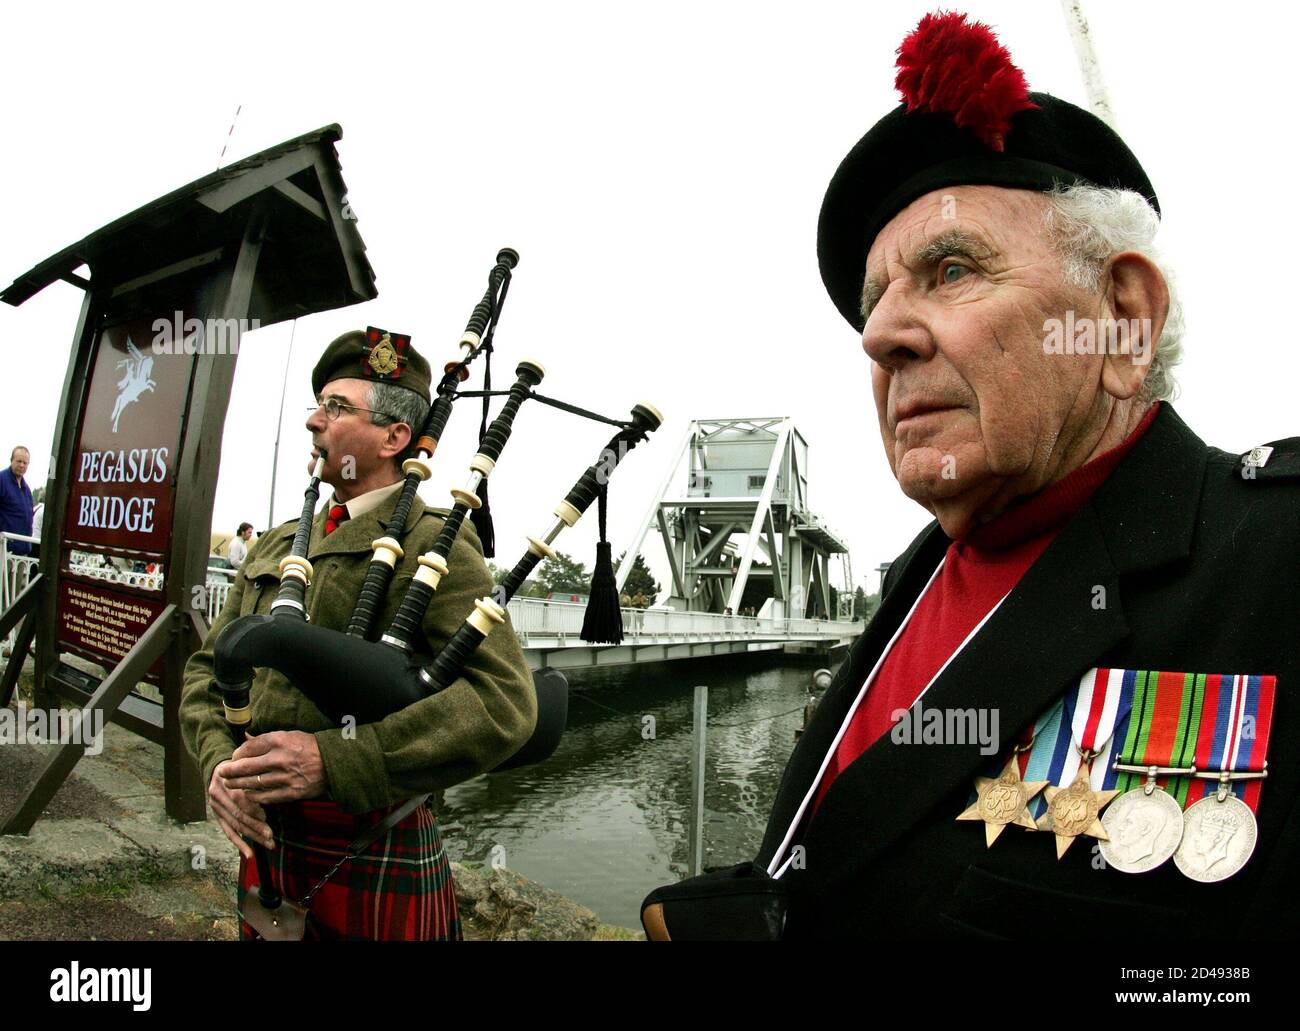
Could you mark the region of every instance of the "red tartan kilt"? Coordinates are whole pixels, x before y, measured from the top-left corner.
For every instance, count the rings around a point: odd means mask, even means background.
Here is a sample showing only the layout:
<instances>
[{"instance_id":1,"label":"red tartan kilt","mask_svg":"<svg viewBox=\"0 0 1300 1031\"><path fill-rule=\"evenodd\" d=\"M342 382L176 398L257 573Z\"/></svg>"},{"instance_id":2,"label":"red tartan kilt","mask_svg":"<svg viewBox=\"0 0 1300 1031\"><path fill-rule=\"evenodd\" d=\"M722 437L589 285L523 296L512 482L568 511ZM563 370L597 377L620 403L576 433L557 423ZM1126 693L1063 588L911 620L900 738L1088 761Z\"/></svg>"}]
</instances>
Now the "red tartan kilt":
<instances>
[{"instance_id":1,"label":"red tartan kilt","mask_svg":"<svg viewBox=\"0 0 1300 1031\"><path fill-rule=\"evenodd\" d=\"M461 940L462 934L449 863L437 825L427 805L422 805L359 857L345 862L310 902L311 918L322 940ZM300 901L346 851L349 845L392 810L380 810L358 815L347 815L333 802L317 799L266 807L276 846L270 857L274 877L284 897ZM241 858L238 897L241 913L245 894L257 885L257 867ZM252 940L258 936L241 920L241 939Z\"/></svg>"}]
</instances>

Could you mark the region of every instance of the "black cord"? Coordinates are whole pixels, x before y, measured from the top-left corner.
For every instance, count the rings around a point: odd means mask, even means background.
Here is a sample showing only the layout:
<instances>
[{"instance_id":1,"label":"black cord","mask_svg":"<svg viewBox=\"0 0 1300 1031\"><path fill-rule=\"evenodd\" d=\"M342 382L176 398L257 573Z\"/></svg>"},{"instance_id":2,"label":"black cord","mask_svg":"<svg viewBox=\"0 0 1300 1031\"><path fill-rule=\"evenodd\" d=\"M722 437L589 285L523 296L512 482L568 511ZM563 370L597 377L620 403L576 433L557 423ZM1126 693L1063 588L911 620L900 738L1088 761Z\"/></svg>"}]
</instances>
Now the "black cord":
<instances>
[{"instance_id":1,"label":"black cord","mask_svg":"<svg viewBox=\"0 0 1300 1031\"><path fill-rule=\"evenodd\" d=\"M604 704L593 699L579 692L571 692L569 698L584 701L597 706L624 717L635 719L639 718L642 714L628 713Z\"/></svg>"},{"instance_id":2,"label":"black cord","mask_svg":"<svg viewBox=\"0 0 1300 1031\"><path fill-rule=\"evenodd\" d=\"M802 711L806 708L806 704L787 711L769 716L761 717L752 720L742 721L731 723L717 723L709 722L709 727L737 727L780 718Z\"/></svg>"},{"instance_id":3,"label":"black cord","mask_svg":"<svg viewBox=\"0 0 1300 1031\"><path fill-rule=\"evenodd\" d=\"M526 397L567 412L622 429L632 428L635 424L631 421L614 419L546 396L530 390ZM452 399L504 396L510 394L509 390L488 391L484 390L462 390L457 392Z\"/></svg>"}]
</instances>

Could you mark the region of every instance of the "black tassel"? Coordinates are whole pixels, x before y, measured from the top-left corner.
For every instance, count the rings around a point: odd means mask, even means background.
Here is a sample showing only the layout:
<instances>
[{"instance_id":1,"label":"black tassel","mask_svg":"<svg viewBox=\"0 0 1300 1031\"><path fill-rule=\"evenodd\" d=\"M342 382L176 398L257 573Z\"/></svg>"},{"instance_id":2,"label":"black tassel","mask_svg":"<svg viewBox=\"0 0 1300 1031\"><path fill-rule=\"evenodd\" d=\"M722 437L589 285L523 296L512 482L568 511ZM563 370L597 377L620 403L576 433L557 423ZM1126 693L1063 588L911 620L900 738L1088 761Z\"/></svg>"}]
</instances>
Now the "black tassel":
<instances>
[{"instance_id":1,"label":"black tassel","mask_svg":"<svg viewBox=\"0 0 1300 1031\"><path fill-rule=\"evenodd\" d=\"M581 639L589 643L601 643L618 644L623 640L623 623L612 562L611 545L606 539L607 488L602 484L598 497L598 509L600 540L597 546L597 555L590 587L589 599L584 618Z\"/></svg>"},{"instance_id":2,"label":"black tassel","mask_svg":"<svg viewBox=\"0 0 1300 1031\"><path fill-rule=\"evenodd\" d=\"M477 493L481 501L481 506L477 509L471 510L470 518L480 540L485 558L493 558L495 554L495 543L493 522L489 507L488 488L488 481L485 477L479 484Z\"/></svg>"}]
</instances>

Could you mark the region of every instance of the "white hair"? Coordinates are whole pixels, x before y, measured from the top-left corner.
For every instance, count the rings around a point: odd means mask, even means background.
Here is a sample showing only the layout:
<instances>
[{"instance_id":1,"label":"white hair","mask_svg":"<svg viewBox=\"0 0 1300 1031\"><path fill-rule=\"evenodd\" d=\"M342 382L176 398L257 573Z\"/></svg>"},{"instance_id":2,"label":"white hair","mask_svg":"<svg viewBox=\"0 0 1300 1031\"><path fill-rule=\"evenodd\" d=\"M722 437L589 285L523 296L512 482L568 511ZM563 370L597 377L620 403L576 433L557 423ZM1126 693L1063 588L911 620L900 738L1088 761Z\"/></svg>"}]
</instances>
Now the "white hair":
<instances>
[{"instance_id":1,"label":"white hair","mask_svg":"<svg viewBox=\"0 0 1300 1031\"><path fill-rule=\"evenodd\" d=\"M1182 308L1171 271L1166 267L1155 244L1160 221L1153 207L1137 192L1124 189L1102 188L1077 182L1069 186L1059 186L1045 193L1049 203L1046 215L1047 229L1064 262L1067 283L1094 292L1100 288L1100 270L1111 255L1124 251L1140 252L1157 266L1169 289L1169 309L1141 394L1151 400L1173 400L1177 386L1171 371L1181 358L1184 324Z\"/></svg>"}]
</instances>

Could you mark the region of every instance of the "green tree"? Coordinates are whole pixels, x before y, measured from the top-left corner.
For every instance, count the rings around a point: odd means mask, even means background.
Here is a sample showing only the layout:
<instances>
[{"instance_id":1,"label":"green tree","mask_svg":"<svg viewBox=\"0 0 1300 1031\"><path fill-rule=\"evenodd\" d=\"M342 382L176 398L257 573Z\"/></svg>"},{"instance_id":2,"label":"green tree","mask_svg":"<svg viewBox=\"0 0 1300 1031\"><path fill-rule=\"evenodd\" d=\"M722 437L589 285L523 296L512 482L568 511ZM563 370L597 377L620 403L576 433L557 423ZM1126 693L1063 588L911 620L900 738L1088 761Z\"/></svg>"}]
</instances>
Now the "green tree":
<instances>
[{"instance_id":1,"label":"green tree","mask_svg":"<svg viewBox=\"0 0 1300 1031\"><path fill-rule=\"evenodd\" d=\"M561 552L556 552L556 557L544 560L538 571L536 579L543 595L548 592L567 593L587 593L589 589L590 576L583 563L575 561L571 556Z\"/></svg>"},{"instance_id":2,"label":"green tree","mask_svg":"<svg viewBox=\"0 0 1300 1031\"><path fill-rule=\"evenodd\" d=\"M879 595L875 593L871 594L866 594L863 588L859 586L855 591L854 600L854 620L870 620L879 606Z\"/></svg>"},{"instance_id":3,"label":"green tree","mask_svg":"<svg viewBox=\"0 0 1300 1031\"><path fill-rule=\"evenodd\" d=\"M647 607L655 604L658 595L661 590L661 586L653 577L643 556L638 552L622 591L632 597L643 595L648 599ZM616 575L626 557L626 550L619 557L614 566Z\"/></svg>"}]
</instances>

